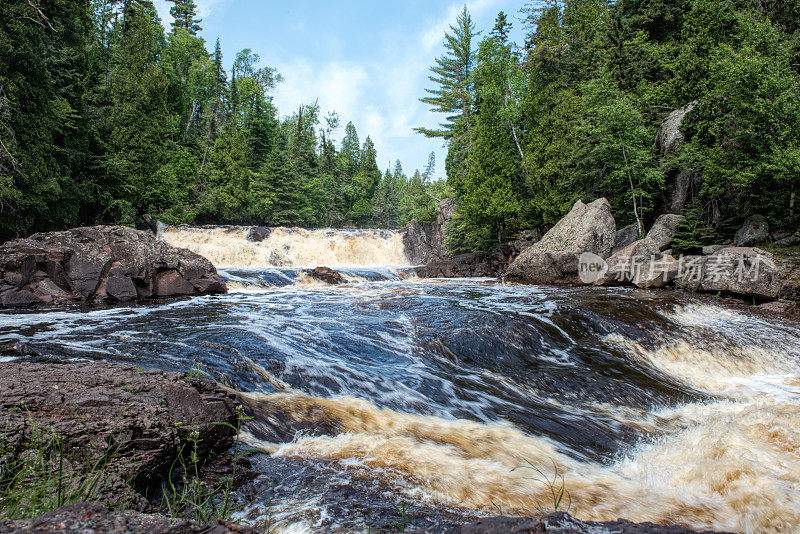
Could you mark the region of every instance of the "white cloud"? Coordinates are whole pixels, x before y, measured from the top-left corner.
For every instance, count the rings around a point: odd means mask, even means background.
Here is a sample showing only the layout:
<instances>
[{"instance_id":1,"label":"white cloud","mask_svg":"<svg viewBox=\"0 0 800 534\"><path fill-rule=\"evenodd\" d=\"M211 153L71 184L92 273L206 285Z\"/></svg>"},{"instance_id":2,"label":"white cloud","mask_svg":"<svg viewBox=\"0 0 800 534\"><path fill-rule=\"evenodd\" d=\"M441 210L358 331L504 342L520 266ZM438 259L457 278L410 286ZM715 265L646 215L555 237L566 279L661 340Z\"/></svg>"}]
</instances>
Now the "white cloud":
<instances>
[{"instance_id":1,"label":"white cloud","mask_svg":"<svg viewBox=\"0 0 800 534\"><path fill-rule=\"evenodd\" d=\"M197 0L196 2L199 18L203 18L207 17L212 13L212 9L217 5L228 2L233 0ZM173 19L169 14L170 7L172 7L172 4L166 0L155 0L154 4L165 27L169 27Z\"/></svg>"}]
</instances>

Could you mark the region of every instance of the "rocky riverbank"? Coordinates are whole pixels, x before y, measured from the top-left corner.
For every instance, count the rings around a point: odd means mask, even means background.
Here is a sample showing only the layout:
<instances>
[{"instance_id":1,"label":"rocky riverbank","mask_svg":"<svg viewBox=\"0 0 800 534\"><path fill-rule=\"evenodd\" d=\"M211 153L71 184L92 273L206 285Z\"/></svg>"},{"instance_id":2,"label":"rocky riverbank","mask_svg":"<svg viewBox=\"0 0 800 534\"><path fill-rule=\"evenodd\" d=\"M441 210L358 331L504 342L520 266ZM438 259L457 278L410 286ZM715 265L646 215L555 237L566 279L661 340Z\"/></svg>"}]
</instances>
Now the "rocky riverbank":
<instances>
[{"instance_id":1,"label":"rocky riverbank","mask_svg":"<svg viewBox=\"0 0 800 534\"><path fill-rule=\"evenodd\" d=\"M679 255L671 247L683 217L679 214L665 214L657 218L644 236L639 239L637 226L629 226L618 230L607 199L599 199L587 205L578 201L567 215L535 243L519 240L502 244L490 253L465 254L437 259L415 270L420 277L470 277L499 276L513 282L550 285L578 285L633 286L644 289L670 287L682 290L734 296L761 302L783 302L773 308L790 309L800 298L800 253L796 247L795 235L786 236L785 229L770 234L768 223L760 217L751 217L737 233L734 242L704 248L700 255ZM775 254L754 245L768 244L773 237Z\"/></svg>"},{"instance_id":2,"label":"rocky riverbank","mask_svg":"<svg viewBox=\"0 0 800 534\"><path fill-rule=\"evenodd\" d=\"M4 423L0 429L0 464L5 486L0 492L0 514L11 517L0 521L0 532L27 533L52 532L75 533L238 533L265 532L260 524L237 524L212 515L206 522L197 522L198 512L185 502L176 510L169 494L171 486L191 486L193 473L201 475L196 488L213 488L222 482L230 493L245 487L256 475L248 458L230 454L242 410L235 396L212 382L184 373L170 373L107 362L42 363L0 363L0 416ZM404 532L485 534L505 532L567 533L606 532L657 533L692 533L691 529L625 522L583 523L561 512L539 519L502 517L478 519L473 513L442 512L417 503L401 509L387 505L370 508L372 532L397 532L401 519ZM368 501L376 496L351 487L350 498ZM229 493L203 494L218 506ZM264 495L236 495L236 501L263 499ZM39 500L32 509L21 500L34 497ZM39 509L34 518L24 512ZM301 465L297 465L298 476L303 477Z\"/></svg>"},{"instance_id":3,"label":"rocky riverbank","mask_svg":"<svg viewBox=\"0 0 800 534\"><path fill-rule=\"evenodd\" d=\"M17 307L46 304L120 302L225 293L227 288L218 275L214 266L206 259L187 250L173 247L158 239L151 233L120 226L97 226L58 232L35 234L29 238L12 240L0 245L0 307Z\"/></svg>"}]
</instances>

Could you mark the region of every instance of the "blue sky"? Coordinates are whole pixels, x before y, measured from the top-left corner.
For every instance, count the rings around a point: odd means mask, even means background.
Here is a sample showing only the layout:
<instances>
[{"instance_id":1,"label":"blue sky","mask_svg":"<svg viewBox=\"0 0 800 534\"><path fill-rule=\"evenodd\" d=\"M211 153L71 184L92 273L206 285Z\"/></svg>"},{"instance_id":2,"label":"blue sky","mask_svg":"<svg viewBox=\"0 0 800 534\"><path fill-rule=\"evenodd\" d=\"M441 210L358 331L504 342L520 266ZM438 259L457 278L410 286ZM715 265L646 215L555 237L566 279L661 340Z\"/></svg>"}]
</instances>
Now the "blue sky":
<instances>
[{"instance_id":1,"label":"blue sky","mask_svg":"<svg viewBox=\"0 0 800 534\"><path fill-rule=\"evenodd\" d=\"M440 141L426 138L411 131L415 126L435 126L440 118L418 100L431 85L427 79L429 66L443 51L443 35L464 5L463 1L433 0L372 1L342 0L335 2L316 0L297 0L293 2L246 0L196 0L203 21L201 34L209 43L209 49L219 36L228 67L237 51L248 47L261 56L261 66L275 66L285 79L274 93L275 102L282 116L289 115L302 104L319 100L323 115L333 109L341 116L342 126L337 133L340 138L346 123L353 120L362 142L369 134L377 146L379 167L390 168L398 158L407 172L424 168L431 150L437 154L437 176L443 176L445 151ZM488 33L498 12L504 10L514 24L514 36L519 43L523 31L520 12L524 0L474 0L466 2L478 29ZM155 1L165 25L169 26L169 4L164 0Z\"/></svg>"}]
</instances>

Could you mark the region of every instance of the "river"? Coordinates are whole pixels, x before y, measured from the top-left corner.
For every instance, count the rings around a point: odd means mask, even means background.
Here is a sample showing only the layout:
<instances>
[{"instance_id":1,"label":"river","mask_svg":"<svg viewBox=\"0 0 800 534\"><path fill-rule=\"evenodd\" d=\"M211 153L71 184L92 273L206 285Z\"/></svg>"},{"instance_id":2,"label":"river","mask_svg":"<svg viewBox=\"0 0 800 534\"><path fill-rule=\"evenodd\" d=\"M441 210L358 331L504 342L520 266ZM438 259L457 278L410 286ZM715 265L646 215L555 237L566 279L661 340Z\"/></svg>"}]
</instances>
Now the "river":
<instances>
[{"instance_id":1,"label":"river","mask_svg":"<svg viewBox=\"0 0 800 534\"><path fill-rule=\"evenodd\" d=\"M800 531L800 328L754 312L727 309L676 293L616 288L559 288L505 284L493 279L425 280L414 277L403 257L400 233L381 230L276 230L262 243L248 243L241 230L187 229L167 231L166 240L207 255L229 282L230 294L146 305L0 312L0 344L20 340L41 357L104 359L164 369L203 372L240 393L253 417L242 437L249 445L265 452L260 464L265 476L241 495L254 501L242 514L252 519L269 511L285 532L367 531L364 509L347 503L348 490L384 503L408 502L458 516L539 512L554 508L549 479L565 488L571 514L585 520L631 519L747 533ZM301 269L318 265L336 267L349 283L333 287L310 279Z\"/></svg>"}]
</instances>

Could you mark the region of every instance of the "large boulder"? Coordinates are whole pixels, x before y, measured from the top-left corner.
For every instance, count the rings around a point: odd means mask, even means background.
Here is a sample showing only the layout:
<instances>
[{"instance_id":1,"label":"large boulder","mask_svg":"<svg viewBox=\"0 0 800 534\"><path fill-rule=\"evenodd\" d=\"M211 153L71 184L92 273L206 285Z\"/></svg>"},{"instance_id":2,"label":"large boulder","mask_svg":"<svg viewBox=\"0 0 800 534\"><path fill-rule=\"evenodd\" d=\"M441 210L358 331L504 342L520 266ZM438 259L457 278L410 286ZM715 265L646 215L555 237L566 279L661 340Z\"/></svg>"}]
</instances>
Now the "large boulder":
<instances>
[{"instance_id":1,"label":"large boulder","mask_svg":"<svg viewBox=\"0 0 800 534\"><path fill-rule=\"evenodd\" d=\"M419 223L415 221L410 222L404 230L403 237L404 250L408 259L412 264L419 265L444 259L449 256L445 243L445 229L447 224L452 218L455 213L456 207L456 199L448 198L440 201L437 207L437 215L436 220L430 223Z\"/></svg>"},{"instance_id":2,"label":"large boulder","mask_svg":"<svg viewBox=\"0 0 800 534\"><path fill-rule=\"evenodd\" d=\"M783 288L783 283L772 254L757 248L741 247L726 247L709 256L703 256L684 258L677 281L679 287L695 291L718 292L763 300L773 300L779 297Z\"/></svg>"},{"instance_id":3,"label":"large boulder","mask_svg":"<svg viewBox=\"0 0 800 534\"><path fill-rule=\"evenodd\" d=\"M0 442L17 444L24 448L34 446L36 429L44 435L56 434L62 442L64 469L72 477L81 477L83 467L97 465L101 458L108 462L96 498L108 505L128 502L136 509L145 510L156 489L175 461L181 444L188 439L198 444L197 452L201 458L228 450L232 445L238 418L236 400L216 384L182 374L145 370L121 363L0 363L0 426ZM0 452L0 465L10 459L1 455L13 454L7 449Z\"/></svg>"},{"instance_id":4,"label":"large boulder","mask_svg":"<svg viewBox=\"0 0 800 534\"><path fill-rule=\"evenodd\" d=\"M270 236L271 230L265 227L253 227L248 230L246 236L246 241L251 242L257 243L262 242Z\"/></svg>"},{"instance_id":5,"label":"large boulder","mask_svg":"<svg viewBox=\"0 0 800 534\"><path fill-rule=\"evenodd\" d=\"M227 289L212 264L204 258L187 250L174 247L157 239L152 233L119 226L97 226L58 232L36 234L27 239L17 239L0 245L0 307L28 306L38 304L61 304L71 302L119 302L157 298L225 293Z\"/></svg>"},{"instance_id":6,"label":"large boulder","mask_svg":"<svg viewBox=\"0 0 800 534\"><path fill-rule=\"evenodd\" d=\"M670 246L677 232L679 225L685 220L685 216L674 214L663 214L657 218L646 237L661 251L667 250Z\"/></svg>"},{"instance_id":7,"label":"large boulder","mask_svg":"<svg viewBox=\"0 0 800 534\"><path fill-rule=\"evenodd\" d=\"M609 203L604 197L587 205L580 201L576 202L571 211L562 219L538 242L525 250L511 263L506 274L507 280L536 284L580 284L578 276L579 256L585 252L590 252L602 258L607 258L611 254L616 235L616 226Z\"/></svg>"},{"instance_id":8,"label":"large boulder","mask_svg":"<svg viewBox=\"0 0 800 534\"><path fill-rule=\"evenodd\" d=\"M657 242L646 238L634 242L611 256L606 263L607 267L594 281L594 285L622 285L631 284L641 288L663 287L675 280L679 271L679 262L669 254L662 253ZM586 283L591 283L593 279L582 279Z\"/></svg>"},{"instance_id":9,"label":"large boulder","mask_svg":"<svg viewBox=\"0 0 800 534\"><path fill-rule=\"evenodd\" d=\"M736 233L734 239L734 243L739 247L744 247L749 246L763 242L769 239L769 231L770 229L768 220L764 216L758 215L753 215L746 220L742 226Z\"/></svg>"}]
</instances>

